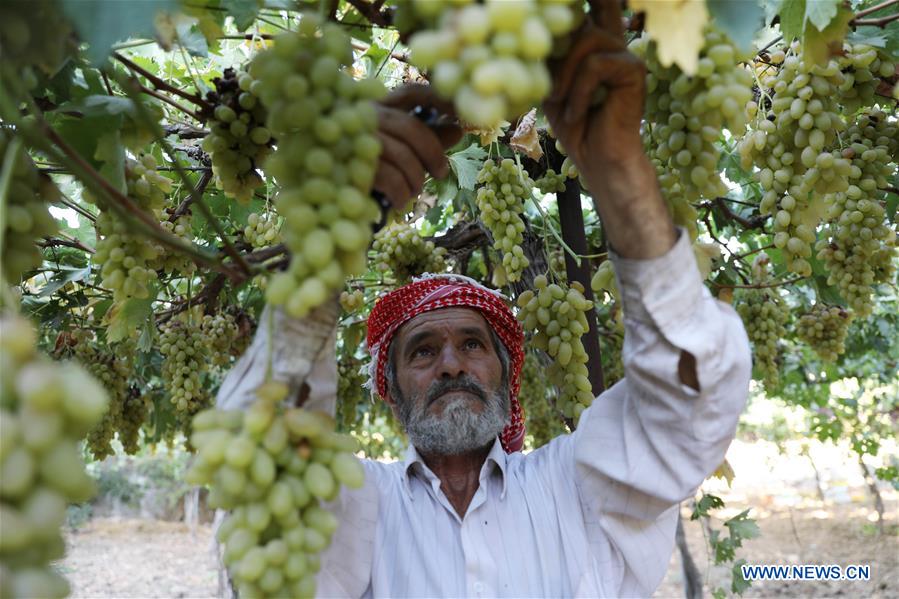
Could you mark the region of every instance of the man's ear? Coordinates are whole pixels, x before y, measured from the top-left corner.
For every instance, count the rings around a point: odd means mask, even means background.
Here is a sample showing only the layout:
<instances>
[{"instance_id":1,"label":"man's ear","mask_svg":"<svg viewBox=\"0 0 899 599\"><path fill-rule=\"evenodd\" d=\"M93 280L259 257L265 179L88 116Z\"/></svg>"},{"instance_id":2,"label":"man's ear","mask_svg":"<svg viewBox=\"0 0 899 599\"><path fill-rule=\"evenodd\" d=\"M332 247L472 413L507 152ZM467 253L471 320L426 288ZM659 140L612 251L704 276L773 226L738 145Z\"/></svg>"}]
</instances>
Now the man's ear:
<instances>
[{"instance_id":1,"label":"man's ear","mask_svg":"<svg viewBox=\"0 0 899 599\"><path fill-rule=\"evenodd\" d=\"M383 397L383 401L388 404L395 418L399 421L399 415L397 409L397 404L388 391L388 393Z\"/></svg>"}]
</instances>

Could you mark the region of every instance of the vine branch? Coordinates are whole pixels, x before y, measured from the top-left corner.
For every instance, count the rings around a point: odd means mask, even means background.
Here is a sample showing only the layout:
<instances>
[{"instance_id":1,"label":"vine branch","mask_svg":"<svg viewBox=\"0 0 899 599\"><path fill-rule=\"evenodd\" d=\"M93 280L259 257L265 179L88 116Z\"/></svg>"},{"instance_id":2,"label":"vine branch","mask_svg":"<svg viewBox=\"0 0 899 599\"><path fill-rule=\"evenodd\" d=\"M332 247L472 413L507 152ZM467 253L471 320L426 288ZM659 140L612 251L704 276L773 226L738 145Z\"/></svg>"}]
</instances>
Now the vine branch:
<instances>
[{"instance_id":1,"label":"vine branch","mask_svg":"<svg viewBox=\"0 0 899 599\"><path fill-rule=\"evenodd\" d=\"M886 1L868 8L860 11L855 14L855 19L860 19L874 13L889 7L893 5L899 4L899 0L886 0Z\"/></svg>"},{"instance_id":2,"label":"vine branch","mask_svg":"<svg viewBox=\"0 0 899 599\"><path fill-rule=\"evenodd\" d=\"M152 83L157 90L164 90L196 104L205 109L211 109L207 102L197 95L190 94L170 84L117 52L112 56L131 70L143 76Z\"/></svg>"},{"instance_id":3,"label":"vine branch","mask_svg":"<svg viewBox=\"0 0 899 599\"><path fill-rule=\"evenodd\" d=\"M762 283L756 284L747 284L743 285L739 284L720 284L713 281L709 281L712 285L718 288L741 289L753 289L772 288L789 285L809 277L803 276L799 276L792 279L763 284Z\"/></svg>"}]
</instances>

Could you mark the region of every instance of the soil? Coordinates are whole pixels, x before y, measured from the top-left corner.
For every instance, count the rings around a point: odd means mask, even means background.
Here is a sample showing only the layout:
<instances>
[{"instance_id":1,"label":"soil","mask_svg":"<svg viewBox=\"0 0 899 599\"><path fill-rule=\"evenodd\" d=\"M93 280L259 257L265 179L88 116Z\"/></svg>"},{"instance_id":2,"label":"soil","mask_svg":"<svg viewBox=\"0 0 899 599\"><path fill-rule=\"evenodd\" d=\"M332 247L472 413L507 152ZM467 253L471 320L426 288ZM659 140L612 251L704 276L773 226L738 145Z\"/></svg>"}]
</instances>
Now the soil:
<instances>
[{"instance_id":1,"label":"soil","mask_svg":"<svg viewBox=\"0 0 899 599\"><path fill-rule=\"evenodd\" d=\"M736 555L751 564L870 564L870 581L756 581L743 597L899 597L899 493L885 485L879 486L886 506L884 533L879 533L873 503L855 462L847 460L845 448L814 447L812 453L817 465L823 493L823 502L809 460L796 452L782 455L771 444L734 442L727 458L737 475L732 487L708 480L703 489L720 495L727 504L709 522L714 529L723 528L723 521L749 507L761 530L760 537L745 542ZM212 527L202 523L191 530L182 523L120 518L95 518L80 528L67 532L68 554L59 567L71 582L75 598L215 597L218 591L217 572L212 550ZM705 598L718 586L730 590L730 566L710 566L702 527L698 521L690 521L688 508L684 508L684 527L692 556L703 576ZM684 597L679 552L674 551L666 578L654 597Z\"/></svg>"}]
</instances>

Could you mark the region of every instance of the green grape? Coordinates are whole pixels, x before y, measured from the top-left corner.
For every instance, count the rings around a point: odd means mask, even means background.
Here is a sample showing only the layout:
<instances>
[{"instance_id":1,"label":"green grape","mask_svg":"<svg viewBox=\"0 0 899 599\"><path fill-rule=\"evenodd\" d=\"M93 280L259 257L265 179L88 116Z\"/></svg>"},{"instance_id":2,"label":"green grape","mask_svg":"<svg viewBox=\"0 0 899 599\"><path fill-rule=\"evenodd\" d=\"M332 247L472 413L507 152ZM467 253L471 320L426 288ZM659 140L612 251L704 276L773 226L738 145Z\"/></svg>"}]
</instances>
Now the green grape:
<instances>
[{"instance_id":1,"label":"green grape","mask_svg":"<svg viewBox=\"0 0 899 599\"><path fill-rule=\"evenodd\" d=\"M151 262L150 268L154 270L160 270L168 274L179 273L183 276L189 276L196 271L196 264L188 257L178 252L172 252L157 243L157 259ZM193 242L192 220L190 211L177 217L173 223L170 219L164 219L159 223L162 228L187 242Z\"/></svg>"},{"instance_id":2,"label":"green grape","mask_svg":"<svg viewBox=\"0 0 899 599\"><path fill-rule=\"evenodd\" d=\"M546 194L562 192L565 190L565 182L568 177L566 174L561 174L557 173L552 169L547 169L543 176L535 182L535 186L539 189L541 193Z\"/></svg>"},{"instance_id":3,"label":"green grape","mask_svg":"<svg viewBox=\"0 0 899 599\"><path fill-rule=\"evenodd\" d=\"M845 350L844 343L848 330L849 325L853 319L853 314L837 306L827 306L823 304L816 304L811 310L799 318L796 331L799 338L808 345L825 361L834 362Z\"/></svg>"},{"instance_id":4,"label":"green grape","mask_svg":"<svg viewBox=\"0 0 899 599\"><path fill-rule=\"evenodd\" d=\"M584 297L582 288L577 281L567 287L557 284L549 284L545 276L537 276L533 282L537 291L526 290L516 299L520 309L518 316L526 332L534 333L531 342L535 348L545 351L554 361L547 369L549 380L558 387L560 394L556 404L565 417L578 419L582 411L591 404L594 398L586 364L588 359L581 338L588 329L586 313L593 308L593 303Z\"/></svg>"},{"instance_id":5,"label":"green grape","mask_svg":"<svg viewBox=\"0 0 899 599\"><path fill-rule=\"evenodd\" d=\"M208 342L208 347L212 364L218 366L227 366L231 361L231 356L236 355L235 344L239 334L239 330L234 316L227 312L220 312L214 315L204 315L201 325L202 331Z\"/></svg>"},{"instance_id":6,"label":"green grape","mask_svg":"<svg viewBox=\"0 0 899 599\"><path fill-rule=\"evenodd\" d=\"M526 429L528 446L532 449L539 448L558 436L565 433L567 429L554 406L550 391L551 387L547 383L543 375L544 365L540 363L540 359L536 353L528 351L525 355L525 359L521 371L521 385L518 398L523 408L526 418Z\"/></svg>"},{"instance_id":7,"label":"green grape","mask_svg":"<svg viewBox=\"0 0 899 599\"><path fill-rule=\"evenodd\" d=\"M121 351L115 352L102 350L96 343L93 333L88 330L77 330L71 335L75 344L73 353L76 360L103 385L109 397L108 408L102 419L87 435L87 444L94 458L99 461L115 453L111 443L121 425L123 410L128 394L128 380L131 370L131 366L127 357L129 352Z\"/></svg>"},{"instance_id":8,"label":"green grape","mask_svg":"<svg viewBox=\"0 0 899 599\"><path fill-rule=\"evenodd\" d=\"M856 113L861 107L870 106L878 102L880 98L875 94L882 78L890 78L894 76L896 66L894 58L872 46L844 42L842 55L837 58L845 80L840 87L840 102L844 114L850 116Z\"/></svg>"},{"instance_id":9,"label":"green grape","mask_svg":"<svg viewBox=\"0 0 899 599\"><path fill-rule=\"evenodd\" d=\"M783 252L788 269L802 276L810 276L812 271L809 260L816 237L815 232L821 221L825 194L847 190L851 164L835 147L837 135L846 128L838 113L838 91L844 80L837 61L832 59L822 66L803 55L799 44L795 43L778 70L773 73L763 72L760 76L767 109L758 113L755 127L737 145L743 168L759 167L755 175L764 191L758 211L773 216L773 244Z\"/></svg>"},{"instance_id":10,"label":"green grape","mask_svg":"<svg viewBox=\"0 0 899 599\"><path fill-rule=\"evenodd\" d=\"M408 1L398 2L397 25L403 33L410 33L409 42L412 63L418 68L430 71L432 83L441 95L454 101L458 113L462 120L480 129L491 129L503 121L528 111L548 94L551 83L550 75L544 62L552 53L555 40L562 38L581 22L584 13L575 0L540 0L530 1L486 0L481 3L453 0Z\"/></svg>"},{"instance_id":11,"label":"green grape","mask_svg":"<svg viewBox=\"0 0 899 599\"><path fill-rule=\"evenodd\" d=\"M211 403L211 398L203 383L203 375L208 371L210 360L211 349L209 341L201 326L194 323L189 314L181 314L182 318L171 319L162 326L160 337L160 351L163 357L161 373L166 392L177 413L183 416L190 416L207 407Z\"/></svg>"},{"instance_id":12,"label":"green grape","mask_svg":"<svg viewBox=\"0 0 899 599\"><path fill-rule=\"evenodd\" d=\"M244 230L244 236L248 243L255 248L261 248L271 246L280 243L282 239L280 232L281 224L276 214L272 212L261 213L251 213L248 218L248 223Z\"/></svg>"},{"instance_id":13,"label":"green grape","mask_svg":"<svg viewBox=\"0 0 899 599\"><path fill-rule=\"evenodd\" d=\"M210 109L203 115L209 125L210 133L203 141L203 148L210 156L217 187L223 190L226 196L245 203L251 199L255 190L264 183L259 171L272 151L274 140L265 123L268 117L267 110L259 100L258 93L259 87L251 73L226 68L222 76L212 79L216 90L206 93Z\"/></svg>"},{"instance_id":14,"label":"green grape","mask_svg":"<svg viewBox=\"0 0 899 599\"><path fill-rule=\"evenodd\" d=\"M886 216L886 211L882 203L883 190L897 170L891 153L899 143L896 136L897 126L888 123L882 111L860 113L847 131L845 137L850 146L843 151L843 157L851 162L848 187L845 191L827 195L828 208L827 215L829 222L816 246L818 260L823 261L829 273L827 283L838 288L842 296L857 315L868 316L873 308L874 284L894 282L896 230Z\"/></svg>"},{"instance_id":15,"label":"green grape","mask_svg":"<svg viewBox=\"0 0 899 599\"><path fill-rule=\"evenodd\" d=\"M161 259L162 247L146 237L134 234L123 220L105 205L101 205L96 225L100 238L93 259L100 267L103 286L113 290L113 297L116 302L134 298L149 298L151 287L158 277L156 270ZM128 198L139 208L158 220L162 220L162 210L165 204L166 195L172 191L171 180L158 173L155 159L149 155L141 155L138 160L126 158L125 171ZM96 198L86 191L84 197L89 201L96 203Z\"/></svg>"},{"instance_id":16,"label":"green grape","mask_svg":"<svg viewBox=\"0 0 899 599\"><path fill-rule=\"evenodd\" d=\"M334 431L335 422L323 413L283 407L282 402L288 395L288 386L270 380L257 390L257 399L245 413L209 409L194 416L191 442L197 449L197 457L186 478L192 483L210 485L209 506L231 511L216 534L224 548L223 559L232 580L242 596L314 596L315 586L314 576L321 551L327 547L338 523L335 517L321 506L321 501L335 499L341 484L354 488L362 487L364 474L361 464L354 456L355 441Z\"/></svg>"},{"instance_id":17,"label":"green grape","mask_svg":"<svg viewBox=\"0 0 899 599\"><path fill-rule=\"evenodd\" d=\"M446 272L445 258L446 248L436 247L433 242L424 238L417 229L407 222L394 222L379 230L374 236L372 247L374 252L373 263L378 270L392 272L398 284L405 284L421 274Z\"/></svg>"},{"instance_id":18,"label":"green grape","mask_svg":"<svg viewBox=\"0 0 899 599\"><path fill-rule=\"evenodd\" d=\"M773 391L779 383L779 352L778 341L784 337L789 316L789 308L774 289L761 288L757 289L739 289L734 296L734 306L743 321L754 350L755 366L762 375L765 388Z\"/></svg>"},{"instance_id":19,"label":"green grape","mask_svg":"<svg viewBox=\"0 0 899 599\"><path fill-rule=\"evenodd\" d=\"M38 356L36 334L29 323L20 317L7 315L0 318L0 410L0 473L0 571L3 596L16 598L37 597L62 598L69 593L68 584L50 564L63 556L66 547L60 530L65 521L67 503L87 501L95 491L93 481L85 472L78 445L80 438L100 420L106 408L107 396L102 386L86 371L74 363L55 363Z\"/></svg>"},{"instance_id":20,"label":"green grape","mask_svg":"<svg viewBox=\"0 0 899 599\"><path fill-rule=\"evenodd\" d=\"M37 82L31 67L36 67L48 75L55 74L69 55L73 54L77 47L72 27L54 0L5 0L0 6L0 46L3 56L3 67L0 73L5 77L7 72L17 76L26 88L30 89Z\"/></svg>"},{"instance_id":21,"label":"green grape","mask_svg":"<svg viewBox=\"0 0 899 599\"><path fill-rule=\"evenodd\" d=\"M17 284L25 272L40 266L42 259L39 248L35 244L35 240L54 234L57 229L56 222L49 212L47 204L59 200L59 191L47 176L39 173L24 147L19 150L17 160L13 163L12 177L7 195L6 214L3 233L2 264L3 276L9 284ZM11 135L6 129L0 128L0 164L5 162L11 141ZM6 25L0 20L0 31Z\"/></svg>"},{"instance_id":22,"label":"green grape","mask_svg":"<svg viewBox=\"0 0 899 599\"><path fill-rule=\"evenodd\" d=\"M702 197L711 198L726 194L727 189L719 175L717 165L720 153L715 145L724 127L736 135L740 135L747 125L743 107L752 97L751 89L752 79L751 73L738 63L740 53L725 35L713 29L706 29L696 74L688 75L675 66L665 67L659 63L655 42L648 42L645 36L632 43L631 49L645 60L647 71L647 100L646 113L654 155L669 172L676 173L682 192L690 202Z\"/></svg>"},{"instance_id":23,"label":"green grape","mask_svg":"<svg viewBox=\"0 0 899 599\"><path fill-rule=\"evenodd\" d=\"M339 299L341 306L345 312L350 313L359 312L364 305L364 292L360 289L356 289L351 292L347 291L343 291L340 296Z\"/></svg>"},{"instance_id":24,"label":"green grape","mask_svg":"<svg viewBox=\"0 0 899 599\"><path fill-rule=\"evenodd\" d=\"M150 407L152 403L148 397L142 397L137 387L131 387L122 406L118 429L118 435L125 452L130 455L136 454L139 450L140 431L147 419Z\"/></svg>"},{"instance_id":25,"label":"green grape","mask_svg":"<svg viewBox=\"0 0 899 599\"><path fill-rule=\"evenodd\" d=\"M349 36L336 24L323 22L315 15L303 14L298 31L278 37L271 48L256 57L250 67L260 99L268 110L267 126L278 138L278 150L268 161L266 169L282 186L274 204L284 222L281 233L292 255L289 269L272 277L266 288L268 302L283 306L293 317L302 317L344 286L346 277L361 273L366 267L366 251L371 239L371 225L379 219L379 207L369 197L381 145L376 136L377 114L373 102L385 93L382 84L375 79L356 81L342 68L353 60Z\"/></svg>"},{"instance_id":26,"label":"green grape","mask_svg":"<svg viewBox=\"0 0 899 599\"><path fill-rule=\"evenodd\" d=\"M523 169L512 159L504 159L498 166L492 159L488 159L478 174L477 206L480 212L480 219L492 234L494 242L493 247L502 253L502 265L505 270L508 282L520 281L521 273L530 264L521 247L525 225L522 216L524 209L524 201L532 196L534 183Z\"/></svg>"}]
</instances>

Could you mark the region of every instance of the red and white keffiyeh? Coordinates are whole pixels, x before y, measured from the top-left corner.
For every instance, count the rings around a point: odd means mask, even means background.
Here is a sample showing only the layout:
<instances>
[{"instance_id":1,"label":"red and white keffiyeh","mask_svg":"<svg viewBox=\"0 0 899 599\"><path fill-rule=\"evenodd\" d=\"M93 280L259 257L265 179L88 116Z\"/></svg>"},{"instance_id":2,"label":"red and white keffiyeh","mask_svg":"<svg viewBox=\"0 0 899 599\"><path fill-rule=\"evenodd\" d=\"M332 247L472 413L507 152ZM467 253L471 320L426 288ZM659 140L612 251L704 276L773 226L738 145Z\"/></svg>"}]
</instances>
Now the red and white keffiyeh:
<instances>
[{"instance_id":1,"label":"red and white keffiyeh","mask_svg":"<svg viewBox=\"0 0 899 599\"><path fill-rule=\"evenodd\" d=\"M367 343L372 356L371 367L372 384L382 398L387 396L386 367L390 344L400 326L414 317L425 312L448 307L469 307L479 310L508 350L510 361L510 398L511 408L510 421L501 434L501 442L505 451L509 453L520 450L523 444L525 428L523 411L519 402L520 374L524 358L523 344L524 338L521 327L502 295L483 286L471 279L457 275L427 275L381 297L373 308L368 320Z\"/></svg>"}]
</instances>

